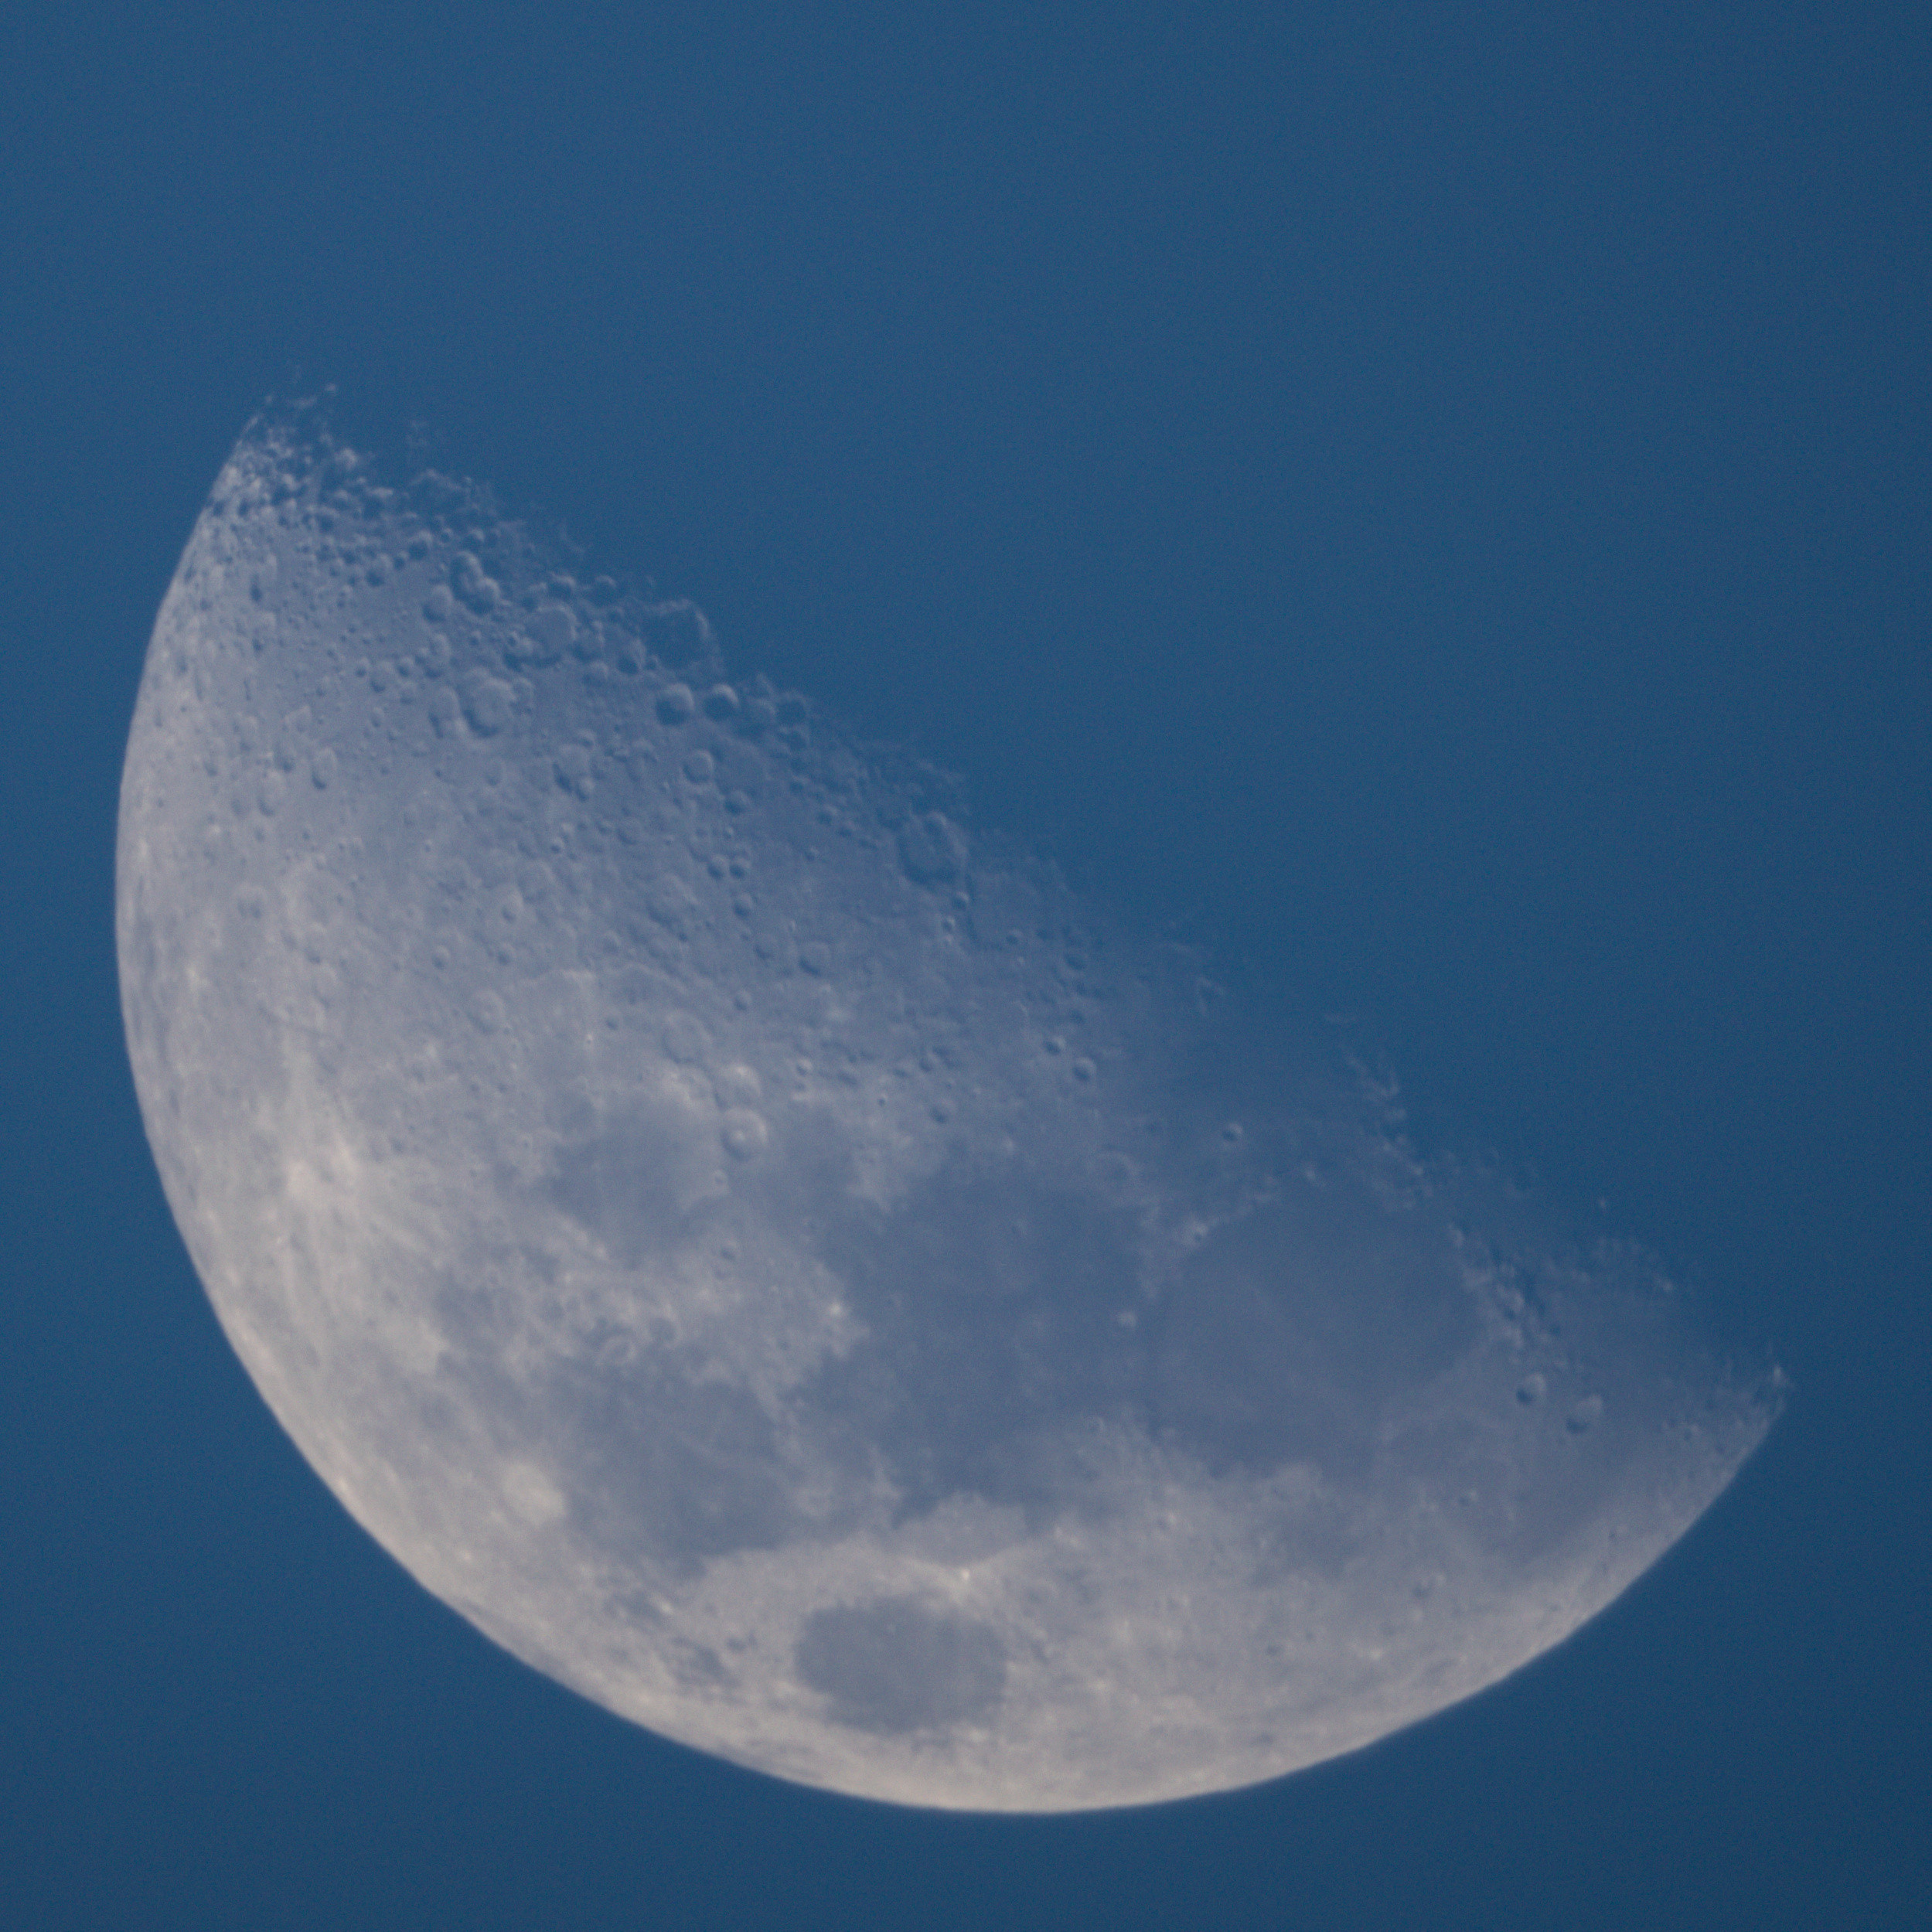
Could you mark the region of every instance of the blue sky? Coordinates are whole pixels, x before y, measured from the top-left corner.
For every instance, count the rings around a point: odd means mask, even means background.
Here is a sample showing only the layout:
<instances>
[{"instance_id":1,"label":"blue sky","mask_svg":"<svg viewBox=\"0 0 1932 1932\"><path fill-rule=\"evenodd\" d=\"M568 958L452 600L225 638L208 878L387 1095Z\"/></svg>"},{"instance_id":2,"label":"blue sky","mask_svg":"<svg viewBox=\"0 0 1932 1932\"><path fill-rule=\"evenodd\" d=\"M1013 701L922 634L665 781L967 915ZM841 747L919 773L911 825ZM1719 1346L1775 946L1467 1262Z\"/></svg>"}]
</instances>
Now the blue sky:
<instances>
[{"instance_id":1,"label":"blue sky","mask_svg":"<svg viewBox=\"0 0 1932 1932\"><path fill-rule=\"evenodd\" d=\"M1525 1926L1905 1923L1925 1899L1928 836L1927 32L1909 9L1754 9L561 8L242 9L15 9L0 43L0 491L7 1110L0 1503L0 1923L29 1927L623 1925ZM902 1814L791 1790L653 1741L522 1670L416 1589L307 1474L228 1353L172 1229L143 1139L120 1038L110 905L115 787L148 626L204 492L263 395L328 381L372 424L428 424L441 460L546 503L601 552L706 607L732 656L969 775L982 806L1140 918L1209 942L1263 994L1341 1014L1402 1075L1425 1143L1484 1150L1656 1250L1743 1346L1774 1351L1795 1389L1774 1440L1693 1536L1596 1625L1498 1692L1361 1756L1267 1788L1156 1812L1029 1825Z\"/></svg>"}]
</instances>

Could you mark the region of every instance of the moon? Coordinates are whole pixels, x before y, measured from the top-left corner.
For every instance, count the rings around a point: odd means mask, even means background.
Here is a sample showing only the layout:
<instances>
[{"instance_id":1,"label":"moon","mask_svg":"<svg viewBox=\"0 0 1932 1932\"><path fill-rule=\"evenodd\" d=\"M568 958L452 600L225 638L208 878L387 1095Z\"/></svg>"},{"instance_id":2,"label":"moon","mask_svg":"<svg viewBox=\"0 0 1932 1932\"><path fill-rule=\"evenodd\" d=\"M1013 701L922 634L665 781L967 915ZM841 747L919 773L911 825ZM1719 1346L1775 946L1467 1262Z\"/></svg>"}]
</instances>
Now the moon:
<instances>
[{"instance_id":1,"label":"moon","mask_svg":"<svg viewBox=\"0 0 1932 1932\"><path fill-rule=\"evenodd\" d=\"M1772 1419L1776 1378L1733 1374L1699 1341L1678 1295L1635 1248L1564 1242L1532 1200L1408 1146L1392 1092L1293 1045L1214 984L1200 959L1110 920L1026 850L976 829L956 782L902 751L857 743L799 695L731 679L701 612L598 577L475 486L431 473L391 480L299 407L251 424L213 488L157 619L131 733L118 823L117 935L127 1038L147 1132L175 1219L228 1337L276 1417L345 1508L426 1588L519 1658L649 1730L782 1778L909 1805L1038 1813L1146 1803L1252 1784L1361 1746L1483 1689L1563 1639L1638 1577L1720 1493Z\"/></svg>"}]
</instances>

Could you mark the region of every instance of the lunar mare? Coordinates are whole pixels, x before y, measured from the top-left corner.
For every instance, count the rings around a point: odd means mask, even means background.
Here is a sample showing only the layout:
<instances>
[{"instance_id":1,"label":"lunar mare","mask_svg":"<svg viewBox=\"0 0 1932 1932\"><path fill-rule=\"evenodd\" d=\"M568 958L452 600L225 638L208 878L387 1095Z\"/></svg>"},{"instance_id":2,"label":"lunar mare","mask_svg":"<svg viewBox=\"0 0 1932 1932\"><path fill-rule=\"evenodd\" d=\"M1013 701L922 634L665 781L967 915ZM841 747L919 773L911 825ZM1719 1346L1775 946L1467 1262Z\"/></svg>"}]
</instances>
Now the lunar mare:
<instances>
[{"instance_id":1,"label":"lunar mare","mask_svg":"<svg viewBox=\"0 0 1932 1932\"><path fill-rule=\"evenodd\" d=\"M915 1805L1041 1811L1140 1803L1252 1783L1359 1746L1495 1682L1607 1604L1711 1503L1767 1426L1774 1399L1701 1352L1668 1286L1633 1249L1566 1250L1508 1191L1409 1153L1387 1095L1310 1072L1215 992L1196 959L1119 930L1037 862L976 832L952 782L906 756L854 744L798 697L731 678L698 611L594 580L472 486L427 474L394 487L298 411L252 424L215 485L156 622L128 753L118 839L118 935L127 1032L145 1119L173 1212L227 1332L275 1415L344 1506L427 1587L519 1658L653 1731L785 1778Z\"/></svg>"}]
</instances>

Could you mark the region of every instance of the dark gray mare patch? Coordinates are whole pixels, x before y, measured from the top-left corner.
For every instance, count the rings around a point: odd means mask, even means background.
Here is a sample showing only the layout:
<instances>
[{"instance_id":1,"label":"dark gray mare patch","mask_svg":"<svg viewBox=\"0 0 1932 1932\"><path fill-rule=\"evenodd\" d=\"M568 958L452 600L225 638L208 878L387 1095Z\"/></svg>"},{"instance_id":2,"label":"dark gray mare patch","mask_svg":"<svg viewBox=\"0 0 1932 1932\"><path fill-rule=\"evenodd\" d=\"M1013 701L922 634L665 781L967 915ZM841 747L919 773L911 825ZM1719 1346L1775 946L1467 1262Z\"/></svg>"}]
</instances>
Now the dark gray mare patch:
<instances>
[{"instance_id":1,"label":"dark gray mare patch","mask_svg":"<svg viewBox=\"0 0 1932 1932\"><path fill-rule=\"evenodd\" d=\"M829 1699L828 1716L837 1723L877 1734L900 1735L983 1720L997 1709L1004 1695L1007 1668L1004 1644L990 1625L907 1596L822 1609L806 1618L794 1654L799 1678Z\"/></svg>"}]
</instances>

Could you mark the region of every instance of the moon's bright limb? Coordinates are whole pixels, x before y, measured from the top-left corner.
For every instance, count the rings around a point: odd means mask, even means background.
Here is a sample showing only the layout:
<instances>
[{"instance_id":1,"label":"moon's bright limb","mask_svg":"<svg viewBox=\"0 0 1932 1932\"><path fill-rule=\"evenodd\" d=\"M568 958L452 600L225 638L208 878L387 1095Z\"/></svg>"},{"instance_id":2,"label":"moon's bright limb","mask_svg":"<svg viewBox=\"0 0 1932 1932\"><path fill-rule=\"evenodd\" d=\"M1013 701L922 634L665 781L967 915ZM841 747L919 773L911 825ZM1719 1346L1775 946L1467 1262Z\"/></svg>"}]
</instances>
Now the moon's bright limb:
<instances>
[{"instance_id":1,"label":"moon's bright limb","mask_svg":"<svg viewBox=\"0 0 1932 1932\"><path fill-rule=\"evenodd\" d=\"M1487 1685L1564 1637L1640 1574L1722 1489L1768 1423L1770 1396L1733 1385L1688 1342L1666 1284L1624 1250L1566 1258L1503 1192L1412 1158L1375 1096L1280 1073L1184 956L1111 930L1040 867L981 850L935 774L842 741L799 699L727 682L697 611L581 583L479 492L429 475L395 492L297 414L252 427L216 484L157 621L128 755L118 841L118 940L127 1027L144 1116L175 1215L229 1335L276 1415L347 1508L427 1586L517 1655L643 1726L781 1777L915 1804L1044 1811L1129 1804L1248 1784L1357 1747Z\"/></svg>"}]
</instances>

